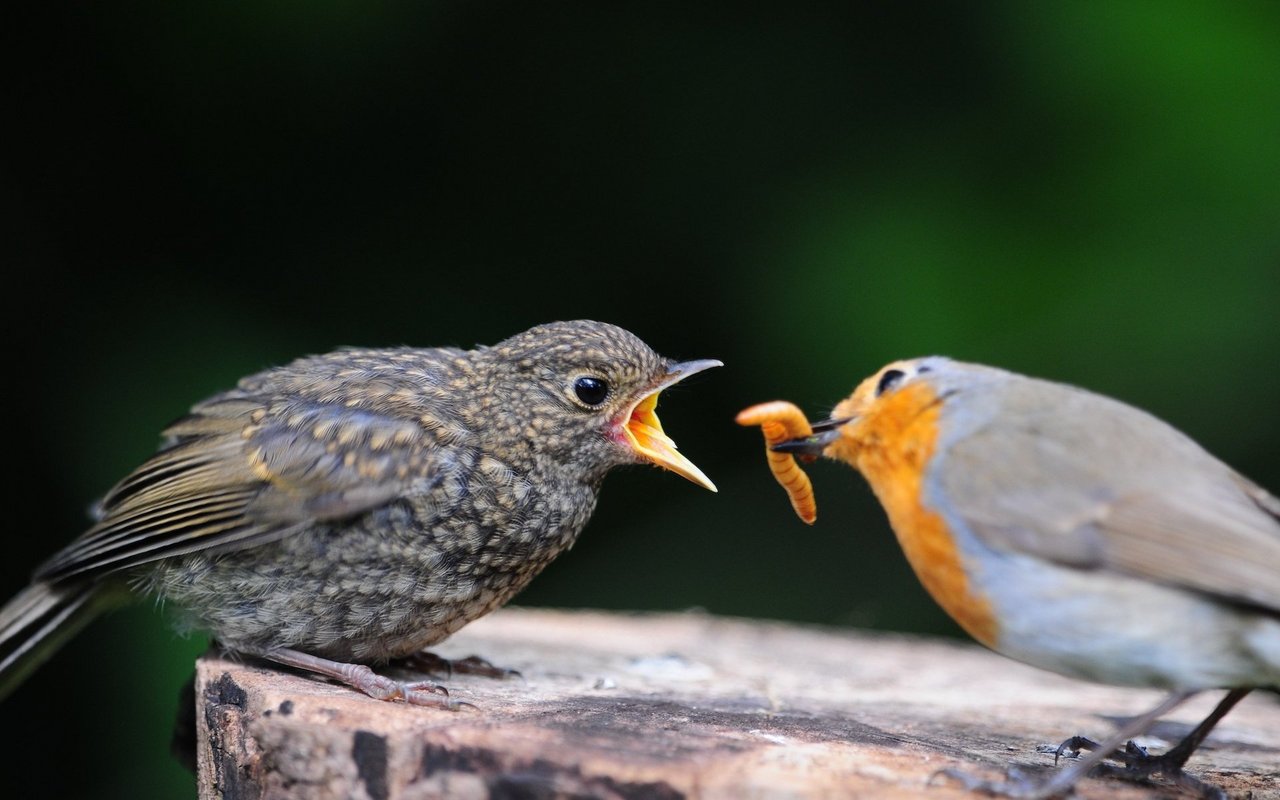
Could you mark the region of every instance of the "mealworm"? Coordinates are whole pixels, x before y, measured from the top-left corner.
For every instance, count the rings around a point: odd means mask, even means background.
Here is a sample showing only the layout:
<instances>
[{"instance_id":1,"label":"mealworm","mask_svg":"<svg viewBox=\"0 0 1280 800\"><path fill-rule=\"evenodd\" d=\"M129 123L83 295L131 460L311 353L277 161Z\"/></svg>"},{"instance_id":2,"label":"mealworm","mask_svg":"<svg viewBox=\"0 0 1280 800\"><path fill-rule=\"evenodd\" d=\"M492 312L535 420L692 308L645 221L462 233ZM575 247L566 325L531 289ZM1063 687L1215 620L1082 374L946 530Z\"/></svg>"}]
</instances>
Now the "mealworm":
<instances>
[{"instance_id":1,"label":"mealworm","mask_svg":"<svg viewBox=\"0 0 1280 800\"><path fill-rule=\"evenodd\" d=\"M802 411L792 403L785 401L773 401L752 406L740 412L735 419L737 423L746 426L759 425L765 438L768 463L774 477L787 493L793 507L799 517L809 525L816 521L816 501L810 480L790 453L775 452L771 448L775 445L788 440L812 435L810 424Z\"/></svg>"}]
</instances>

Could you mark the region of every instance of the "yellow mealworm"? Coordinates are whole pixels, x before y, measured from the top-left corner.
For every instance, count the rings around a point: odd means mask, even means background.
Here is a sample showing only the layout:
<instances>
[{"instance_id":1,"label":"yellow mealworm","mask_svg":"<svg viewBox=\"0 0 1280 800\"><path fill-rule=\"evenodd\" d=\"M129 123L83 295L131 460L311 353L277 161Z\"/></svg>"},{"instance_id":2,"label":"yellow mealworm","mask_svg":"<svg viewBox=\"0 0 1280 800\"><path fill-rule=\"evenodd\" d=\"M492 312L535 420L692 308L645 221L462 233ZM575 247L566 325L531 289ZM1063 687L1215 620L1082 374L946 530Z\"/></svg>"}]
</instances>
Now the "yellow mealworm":
<instances>
[{"instance_id":1,"label":"yellow mealworm","mask_svg":"<svg viewBox=\"0 0 1280 800\"><path fill-rule=\"evenodd\" d=\"M737 423L746 426L759 425L765 438L767 458L771 472L786 492L797 515L806 523L813 524L816 520L816 502L810 480L790 453L775 452L771 448L775 445L788 440L812 435L810 424L802 411L792 403L785 401L773 401L752 406L740 412L735 419Z\"/></svg>"}]
</instances>

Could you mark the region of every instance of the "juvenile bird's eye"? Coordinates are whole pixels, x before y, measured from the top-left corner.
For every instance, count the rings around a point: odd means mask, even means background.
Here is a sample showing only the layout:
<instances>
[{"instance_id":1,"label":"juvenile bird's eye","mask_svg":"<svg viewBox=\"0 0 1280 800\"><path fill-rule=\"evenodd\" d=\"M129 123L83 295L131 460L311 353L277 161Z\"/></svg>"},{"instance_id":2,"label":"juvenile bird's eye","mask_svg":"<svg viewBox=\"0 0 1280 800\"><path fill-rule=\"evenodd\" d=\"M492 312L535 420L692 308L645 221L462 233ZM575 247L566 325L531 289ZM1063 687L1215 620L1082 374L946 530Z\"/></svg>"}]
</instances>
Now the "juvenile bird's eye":
<instances>
[{"instance_id":1,"label":"juvenile bird's eye","mask_svg":"<svg viewBox=\"0 0 1280 800\"><path fill-rule=\"evenodd\" d=\"M877 385L876 395L880 396L894 387L905 377L905 373L897 369L890 369L883 373Z\"/></svg>"},{"instance_id":2,"label":"juvenile bird's eye","mask_svg":"<svg viewBox=\"0 0 1280 800\"><path fill-rule=\"evenodd\" d=\"M597 406L604 402L609 392L609 386L603 379L587 376L583 376L576 379L574 386L575 394L580 401L589 406Z\"/></svg>"}]
</instances>

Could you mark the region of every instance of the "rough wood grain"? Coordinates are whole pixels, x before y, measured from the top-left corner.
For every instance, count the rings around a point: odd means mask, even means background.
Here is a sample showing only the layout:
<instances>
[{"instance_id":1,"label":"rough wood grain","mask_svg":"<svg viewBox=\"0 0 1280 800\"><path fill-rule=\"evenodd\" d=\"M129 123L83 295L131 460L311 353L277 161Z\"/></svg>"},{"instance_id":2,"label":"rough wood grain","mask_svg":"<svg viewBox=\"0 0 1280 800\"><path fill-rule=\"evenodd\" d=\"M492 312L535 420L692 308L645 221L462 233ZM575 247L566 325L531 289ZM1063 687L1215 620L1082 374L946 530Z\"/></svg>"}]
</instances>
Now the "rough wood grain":
<instances>
[{"instance_id":1,"label":"rough wood grain","mask_svg":"<svg viewBox=\"0 0 1280 800\"><path fill-rule=\"evenodd\" d=\"M558 797L606 798L925 797L941 800L974 796L949 783L929 781L939 768L958 767L996 777L1011 764L1032 772L1052 768L1053 759L1035 748L1081 732L1099 738L1112 730L1107 716L1139 713L1157 702L1160 693L1079 683L1014 663L967 644L725 619L699 614L636 615L506 609L470 625L436 650L451 659L477 654L524 676L504 679L460 675L444 680L454 697L476 707L453 712L372 701L341 686L211 654L199 661L196 684L200 796L206 798L409 798ZM1280 700L1256 692L1229 715L1189 765L1193 772L1251 800L1280 800ZM1158 748L1189 730L1218 700L1217 693L1197 698L1161 724L1150 744ZM1079 795L1086 799L1171 797L1177 793L1113 780L1084 782Z\"/></svg>"}]
</instances>

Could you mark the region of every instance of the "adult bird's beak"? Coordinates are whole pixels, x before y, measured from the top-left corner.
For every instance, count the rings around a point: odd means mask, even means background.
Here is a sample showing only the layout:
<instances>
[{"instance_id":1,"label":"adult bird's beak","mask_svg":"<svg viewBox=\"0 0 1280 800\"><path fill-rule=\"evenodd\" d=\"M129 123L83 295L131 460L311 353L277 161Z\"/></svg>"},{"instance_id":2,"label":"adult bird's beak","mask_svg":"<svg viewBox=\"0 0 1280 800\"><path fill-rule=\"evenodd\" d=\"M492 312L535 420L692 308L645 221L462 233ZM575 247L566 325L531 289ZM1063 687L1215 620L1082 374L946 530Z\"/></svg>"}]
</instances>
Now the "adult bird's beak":
<instances>
[{"instance_id":1,"label":"adult bird's beak","mask_svg":"<svg viewBox=\"0 0 1280 800\"><path fill-rule=\"evenodd\" d=\"M626 439L634 451L642 458L678 474L714 492L716 488L699 468L677 451L675 442L665 434L655 411L659 395L662 390L697 372L723 365L719 360L707 359L673 364L660 382L637 402L629 411L623 429Z\"/></svg>"},{"instance_id":2,"label":"adult bird's beak","mask_svg":"<svg viewBox=\"0 0 1280 800\"><path fill-rule=\"evenodd\" d=\"M811 425L812 435L801 437L785 441L772 446L769 450L801 456L816 457L821 455L828 445L840 437L840 428L855 418L851 417L827 419Z\"/></svg>"}]
</instances>

